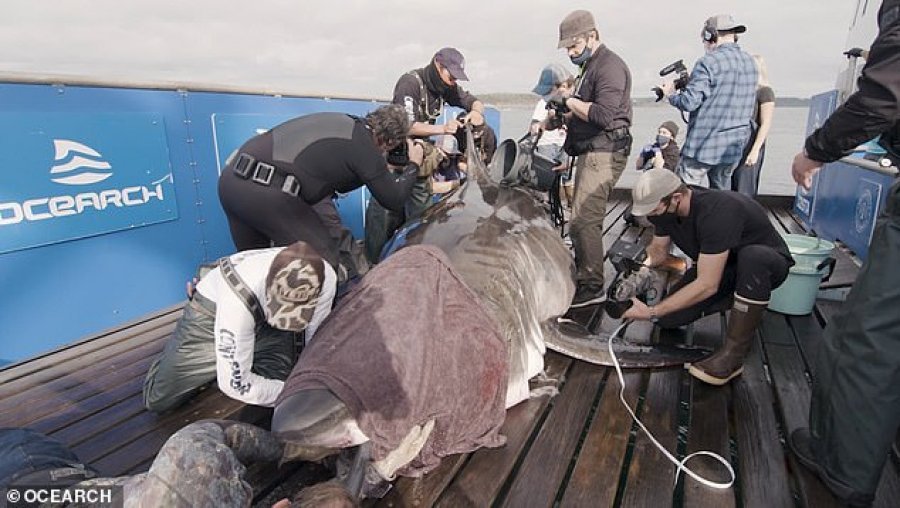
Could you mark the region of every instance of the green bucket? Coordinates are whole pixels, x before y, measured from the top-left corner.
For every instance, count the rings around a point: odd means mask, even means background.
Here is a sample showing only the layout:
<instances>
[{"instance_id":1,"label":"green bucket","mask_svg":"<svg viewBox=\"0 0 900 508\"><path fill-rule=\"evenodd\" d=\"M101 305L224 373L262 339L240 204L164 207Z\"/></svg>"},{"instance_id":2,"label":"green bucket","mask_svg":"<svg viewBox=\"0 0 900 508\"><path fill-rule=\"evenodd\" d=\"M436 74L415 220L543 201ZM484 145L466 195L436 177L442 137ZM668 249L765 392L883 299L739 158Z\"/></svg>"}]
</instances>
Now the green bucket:
<instances>
[{"instance_id":1,"label":"green bucket","mask_svg":"<svg viewBox=\"0 0 900 508\"><path fill-rule=\"evenodd\" d=\"M781 286L772 291L768 308L774 311L791 315L806 315L812 312L820 284L829 279L833 272L836 261L832 254L835 246L832 242L815 237L792 234L783 236L796 264L790 268L788 277Z\"/></svg>"}]
</instances>

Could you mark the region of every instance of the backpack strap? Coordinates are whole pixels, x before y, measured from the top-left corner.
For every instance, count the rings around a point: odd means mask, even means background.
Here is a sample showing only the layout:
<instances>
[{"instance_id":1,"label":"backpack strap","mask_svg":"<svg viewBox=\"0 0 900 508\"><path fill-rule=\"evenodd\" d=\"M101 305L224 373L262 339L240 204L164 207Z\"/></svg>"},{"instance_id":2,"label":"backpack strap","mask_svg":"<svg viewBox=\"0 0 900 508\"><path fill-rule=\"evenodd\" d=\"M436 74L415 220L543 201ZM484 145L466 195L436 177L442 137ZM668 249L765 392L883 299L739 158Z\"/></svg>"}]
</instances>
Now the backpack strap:
<instances>
[{"instance_id":1,"label":"backpack strap","mask_svg":"<svg viewBox=\"0 0 900 508\"><path fill-rule=\"evenodd\" d=\"M224 279L232 290L238 297L254 318L257 324L267 322L261 306L256 296L238 274L228 255L219 259L218 264Z\"/></svg>"}]
</instances>

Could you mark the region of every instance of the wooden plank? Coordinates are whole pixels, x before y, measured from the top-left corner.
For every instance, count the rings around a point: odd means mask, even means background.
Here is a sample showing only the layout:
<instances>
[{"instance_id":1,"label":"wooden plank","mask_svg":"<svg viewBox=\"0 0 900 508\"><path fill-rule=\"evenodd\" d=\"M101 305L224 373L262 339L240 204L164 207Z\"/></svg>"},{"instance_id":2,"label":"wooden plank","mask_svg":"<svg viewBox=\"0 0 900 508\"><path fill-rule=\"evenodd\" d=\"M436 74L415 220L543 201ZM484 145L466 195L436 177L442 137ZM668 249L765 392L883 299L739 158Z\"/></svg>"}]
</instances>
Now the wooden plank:
<instances>
[{"instance_id":1,"label":"wooden plank","mask_svg":"<svg viewBox=\"0 0 900 508\"><path fill-rule=\"evenodd\" d=\"M243 406L241 402L228 398L220 392L211 390L201 402L164 417L159 417L150 413L143 413L130 421L137 420L142 415L152 415L156 419L142 424L146 432L135 435L130 433L126 438L122 438L113 428L106 436L109 441L98 442L88 441L76 447L76 454L83 460L82 454L95 455L99 452L98 448L102 447L107 453L101 458L87 461L105 476L116 476L124 474L136 466L155 456L158 451L168 438L179 429L197 420L208 418L228 419Z\"/></svg>"},{"instance_id":2,"label":"wooden plank","mask_svg":"<svg viewBox=\"0 0 900 508\"><path fill-rule=\"evenodd\" d=\"M687 447L688 454L700 451L710 451L723 457L726 461L730 461L728 400L731 392L731 386L719 387L712 386L691 377L691 391L690 420ZM684 481L684 501L687 506L696 507L735 507L735 489L714 489L703 485L687 475L683 475ZM715 349L721 346L723 338L720 322L720 316L716 314L697 320L694 327L694 344ZM729 479L723 465L707 457L699 457L688 462L688 466L702 477L713 481L724 482Z\"/></svg>"},{"instance_id":3,"label":"wooden plank","mask_svg":"<svg viewBox=\"0 0 900 508\"><path fill-rule=\"evenodd\" d=\"M503 504L510 507L531 506L549 506L553 504L569 466L569 459L574 453L582 434L586 420L607 370L604 368L582 362L576 362L568 380L562 388L560 395L555 398L548 417L544 423L510 487L509 493Z\"/></svg>"},{"instance_id":4,"label":"wooden plank","mask_svg":"<svg viewBox=\"0 0 900 508\"><path fill-rule=\"evenodd\" d=\"M436 506L448 507L465 506L488 506L492 504L501 491L520 456L526 448L537 427L551 402L549 397L544 396L530 399L509 409L501 432L507 439L505 446L495 449L482 449L473 453L469 461L443 493ZM551 352L547 355L545 371L549 377L564 382L565 371L572 365L573 360Z\"/></svg>"},{"instance_id":5,"label":"wooden plank","mask_svg":"<svg viewBox=\"0 0 900 508\"><path fill-rule=\"evenodd\" d=\"M468 459L470 454L458 454L442 458L440 465L434 470L421 478L412 478L402 477L395 482L394 487L378 504L378 506L393 507L428 507L433 506L438 498L456 474L463 466Z\"/></svg>"},{"instance_id":6,"label":"wooden plank","mask_svg":"<svg viewBox=\"0 0 900 508\"><path fill-rule=\"evenodd\" d=\"M126 337L97 351L90 352L68 360L64 360L28 375L0 384L0 400L29 389L93 366L104 361L115 361L115 357L141 346L148 337L157 337L170 333L174 328L175 320L164 321L158 320L146 324L147 329L141 328L140 332Z\"/></svg>"},{"instance_id":7,"label":"wooden plank","mask_svg":"<svg viewBox=\"0 0 900 508\"><path fill-rule=\"evenodd\" d=\"M181 313L183 302L152 314L138 319L92 337L61 348L55 351L17 363L3 367L0 371L0 387L4 387L8 384L24 378L31 384L37 384L51 378L43 377L35 378L33 374L38 373L44 374L71 360L76 360L88 356L95 359L100 359L108 355L111 346L120 342L132 340L147 332L177 321ZM12 392L22 389L22 385L16 385L17 389ZM6 392L0 390L0 397L4 396Z\"/></svg>"},{"instance_id":8,"label":"wooden plank","mask_svg":"<svg viewBox=\"0 0 900 508\"><path fill-rule=\"evenodd\" d=\"M610 373L604 388L598 409L594 417L561 501L560 506L566 507L589 506L612 506L617 494L621 471L623 467L633 421L619 399L620 384L614 369L610 369ZM630 370L624 372L625 386L625 399L632 407L636 407L640 391L644 383L645 373L638 370Z\"/></svg>"},{"instance_id":9,"label":"wooden plank","mask_svg":"<svg viewBox=\"0 0 900 508\"><path fill-rule=\"evenodd\" d=\"M773 319L770 312L764 318L763 342L770 373L783 419L785 435L790 435L795 429L808 426L808 412L810 400L810 390L809 383L802 359L796 345L786 344L781 340L769 341L767 335L782 337L792 335L787 323L781 316ZM789 454L792 470L798 479L801 495L807 506L816 507L839 506L839 502L814 476L811 472L797 462L793 454Z\"/></svg>"},{"instance_id":10,"label":"wooden plank","mask_svg":"<svg viewBox=\"0 0 900 508\"><path fill-rule=\"evenodd\" d=\"M794 507L794 502L789 485L784 453L779 437L778 425L772 393L764 371L760 341L755 341L746 360L744 374L732 382L733 412L738 459L741 497L744 507Z\"/></svg>"},{"instance_id":11,"label":"wooden plank","mask_svg":"<svg viewBox=\"0 0 900 508\"><path fill-rule=\"evenodd\" d=\"M643 431L638 431L629 468L621 506L670 506L673 501L673 491L671 487L674 476L675 467L650 440ZM647 428L670 453L676 455L679 393L683 373L682 369L671 369L652 372L650 377L644 402L639 416Z\"/></svg>"},{"instance_id":12,"label":"wooden plank","mask_svg":"<svg viewBox=\"0 0 900 508\"><path fill-rule=\"evenodd\" d=\"M104 398L107 393L133 378L143 378L152 362L162 349L166 336L133 350L129 353L117 356L117 362L106 362L90 369L84 369L49 383L44 387L36 387L0 402L0 425L15 426L25 426L50 415L78 406L87 399L96 398Z\"/></svg>"}]
</instances>

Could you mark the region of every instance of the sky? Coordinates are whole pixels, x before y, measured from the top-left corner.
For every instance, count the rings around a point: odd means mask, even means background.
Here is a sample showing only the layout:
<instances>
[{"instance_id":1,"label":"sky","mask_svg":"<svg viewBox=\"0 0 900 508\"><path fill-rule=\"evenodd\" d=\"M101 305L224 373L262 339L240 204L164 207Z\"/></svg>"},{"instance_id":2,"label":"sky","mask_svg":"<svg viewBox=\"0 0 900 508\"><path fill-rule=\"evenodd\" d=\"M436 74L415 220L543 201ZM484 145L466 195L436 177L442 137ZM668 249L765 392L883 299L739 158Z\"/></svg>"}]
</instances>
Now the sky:
<instances>
[{"instance_id":1,"label":"sky","mask_svg":"<svg viewBox=\"0 0 900 508\"><path fill-rule=\"evenodd\" d=\"M297 94L389 98L398 77L408 70L426 65L435 51L444 46L456 46L466 57L466 69L471 81L462 85L473 93L529 93L544 65L554 62L569 64L564 51L556 49L559 21L575 8L592 11L604 42L624 59L633 74L633 97L651 96L650 88L659 82L658 69L680 58L690 67L702 53L700 30L707 16L730 12L749 29L739 40L743 49L764 56L776 95L805 97L834 88L836 74L842 67L847 31L858 0L597 0L590 2L535 0L454 0L449 2L384 0L246 0L3 0L4 12L0 20L0 71L83 76L98 80L170 81L225 85Z\"/></svg>"}]
</instances>

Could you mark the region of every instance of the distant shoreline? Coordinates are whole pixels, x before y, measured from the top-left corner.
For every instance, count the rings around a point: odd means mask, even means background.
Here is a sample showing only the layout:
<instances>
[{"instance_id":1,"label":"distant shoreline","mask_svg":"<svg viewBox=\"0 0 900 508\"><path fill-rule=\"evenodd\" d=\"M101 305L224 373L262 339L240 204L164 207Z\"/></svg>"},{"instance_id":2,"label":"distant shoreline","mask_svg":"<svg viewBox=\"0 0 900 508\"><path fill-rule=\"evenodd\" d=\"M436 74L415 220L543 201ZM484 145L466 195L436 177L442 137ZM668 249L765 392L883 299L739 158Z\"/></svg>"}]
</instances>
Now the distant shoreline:
<instances>
[{"instance_id":1,"label":"distant shoreline","mask_svg":"<svg viewBox=\"0 0 900 508\"><path fill-rule=\"evenodd\" d=\"M535 94L525 93L487 93L485 94L476 94L482 101L488 104L499 108L510 107L533 107L539 97ZM808 107L810 102L809 98L787 97L778 97L776 100L776 106L781 107ZM668 103L662 102L657 103L652 97L639 97L633 99L633 104L637 106L651 106L669 107Z\"/></svg>"}]
</instances>

